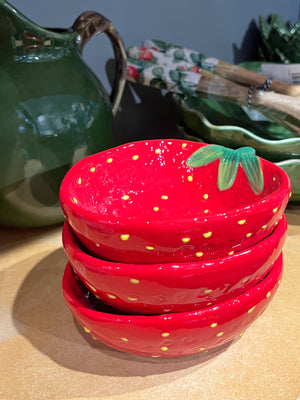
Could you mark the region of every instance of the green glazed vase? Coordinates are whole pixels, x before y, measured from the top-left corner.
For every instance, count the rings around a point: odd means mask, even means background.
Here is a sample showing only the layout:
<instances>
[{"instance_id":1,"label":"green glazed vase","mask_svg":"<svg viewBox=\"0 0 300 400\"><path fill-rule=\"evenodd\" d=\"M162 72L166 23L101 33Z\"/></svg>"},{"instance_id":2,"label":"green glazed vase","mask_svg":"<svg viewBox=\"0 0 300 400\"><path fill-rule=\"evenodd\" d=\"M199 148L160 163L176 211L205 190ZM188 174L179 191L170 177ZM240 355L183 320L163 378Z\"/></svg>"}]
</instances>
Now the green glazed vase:
<instances>
[{"instance_id":1,"label":"green glazed vase","mask_svg":"<svg viewBox=\"0 0 300 400\"><path fill-rule=\"evenodd\" d=\"M29 227L51 225L62 221L63 217L58 198L59 187L66 172L78 160L96 152L109 148L113 145L113 117L120 103L126 79L126 55L123 43L118 33L107 19L100 14L88 11L79 16L70 29L46 29L35 24L4 0L0 0L0 187L0 224L8 226ZM83 61L81 54L86 43L100 31L107 34L113 46L116 60L116 72L111 97L109 98L98 79Z\"/></svg>"}]
</instances>

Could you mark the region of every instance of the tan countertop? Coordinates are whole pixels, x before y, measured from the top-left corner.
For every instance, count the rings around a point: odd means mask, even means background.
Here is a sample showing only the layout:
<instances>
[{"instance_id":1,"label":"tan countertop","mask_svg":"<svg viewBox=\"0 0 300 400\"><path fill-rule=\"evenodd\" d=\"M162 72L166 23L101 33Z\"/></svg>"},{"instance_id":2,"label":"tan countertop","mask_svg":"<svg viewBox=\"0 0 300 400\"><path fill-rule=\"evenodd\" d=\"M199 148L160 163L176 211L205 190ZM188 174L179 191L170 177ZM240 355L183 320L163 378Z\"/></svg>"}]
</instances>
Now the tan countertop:
<instances>
[{"instance_id":1,"label":"tan countertop","mask_svg":"<svg viewBox=\"0 0 300 400\"><path fill-rule=\"evenodd\" d=\"M67 260L61 245L61 226L33 230L0 229L0 313L1 317L0 332L0 400L84 399L135 400L184 400L295 400L300 393L300 210L287 210L288 234L284 249L284 276L278 292L266 311L246 332L240 339L218 355L211 356L199 355L188 358L164 361L149 359L118 352L92 340L73 319L63 300L61 289L61 278Z\"/></svg>"}]
</instances>

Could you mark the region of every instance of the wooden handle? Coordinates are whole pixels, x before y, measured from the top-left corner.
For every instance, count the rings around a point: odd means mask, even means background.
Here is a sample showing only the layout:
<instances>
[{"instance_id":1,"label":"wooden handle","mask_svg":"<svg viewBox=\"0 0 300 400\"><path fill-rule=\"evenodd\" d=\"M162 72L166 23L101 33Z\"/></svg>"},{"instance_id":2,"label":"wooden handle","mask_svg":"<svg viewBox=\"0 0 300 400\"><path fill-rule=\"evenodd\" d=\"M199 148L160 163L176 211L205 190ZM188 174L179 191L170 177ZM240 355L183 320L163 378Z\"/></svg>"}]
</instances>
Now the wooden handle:
<instances>
[{"instance_id":1,"label":"wooden handle","mask_svg":"<svg viewBox=\"0 0 300 400\"><path fill-rule=\"evenodd\" d=\"M258 90L253 94L253 105L262 106L263 108L267 108L270 115L282 124L282 122L298 127L297 132L293 130L300 135L300 98L296 98L272 92L265 92Z\"/></svg>"},{"instance_id":2,"label":"wooden handle","mask_svg":"<svg viewBox=\"0 0 300 400\"><path fill-rule=\"evenodd\" d=\"M223 61L219 61L215 69L215 74L220 76L231 81L242 84L248 86L258 86L262 87L265 83L268 78L266 75L263 75L232 64ZM278 93L295 97L300 97L300 85L294 85L274 78L270 86L270 90L274 91Z\"/></svg>"}]
</instances>

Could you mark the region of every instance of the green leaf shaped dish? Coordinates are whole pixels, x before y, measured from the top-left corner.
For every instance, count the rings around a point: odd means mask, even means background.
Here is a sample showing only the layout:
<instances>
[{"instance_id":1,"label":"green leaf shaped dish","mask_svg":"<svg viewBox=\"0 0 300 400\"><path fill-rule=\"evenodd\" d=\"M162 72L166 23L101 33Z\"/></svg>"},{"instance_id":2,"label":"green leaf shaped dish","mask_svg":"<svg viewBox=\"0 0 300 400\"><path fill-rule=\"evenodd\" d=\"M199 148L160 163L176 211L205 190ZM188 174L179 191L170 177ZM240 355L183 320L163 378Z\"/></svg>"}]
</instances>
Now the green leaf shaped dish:
<instances>
[{"instance_id":1,"label":"green leaf shaped dish","mask_svg":"<svg viewBox=\"0 0 300 400\"><path fill-rule=\"evenodd\" d=\"M291 181L292 189L292 197L289 201L300 205L300 138L295 136L287 130L271 121L252 121L241 107L231 104L210 99L199 99L174 95L174 99L180 109L182 118L182 125L180 128L183 132L183 136L187 139L195 141L200 141L227 147L235 149L246 146L254 148L257 155L275 163L287 172ZM239 65L255 72L261 72L261 62L248 62Z\"/></svg>"},{"instance_id":2,"label":"green leaf shaped dish","mask_svg":"<svg viewBox=\"0 0 300 400\"><path fill-rule=\"evenodd\" d=\"M186 105L190 108L198 110L204 114L208 120L217 125L229 125L241 127L250 131L259 138L275 141L276 140L291 139L295 138L294 134L282 126L259 113L232 103L218 101L213 99L210 99L186 97L185 100ZM255 61L239 63L240 67L259 73L262 72L261 66L267 62Z\"/></svg>"},{"instance_id":3,"label":"green leaf shaped dish","mask_svg":"<svg viewBox=\"0 0 300 400\"><path fill-rule=\"evenodd\" d=\"M273 162L277 162L289 159L300 159L300 139L293 136L285 139L268 139L257 134L234 123L229 117L224 121L220 116L211 109L207 108L204 104L195 104L195 100L190 98L184 99L176 94L174 98L181 111L183 123L187 132L194 136L198 136L208 143L216 144L234 149L245 146L251 147L255 149L258 156L269 160Z\"/></svg>"}]
</instances>

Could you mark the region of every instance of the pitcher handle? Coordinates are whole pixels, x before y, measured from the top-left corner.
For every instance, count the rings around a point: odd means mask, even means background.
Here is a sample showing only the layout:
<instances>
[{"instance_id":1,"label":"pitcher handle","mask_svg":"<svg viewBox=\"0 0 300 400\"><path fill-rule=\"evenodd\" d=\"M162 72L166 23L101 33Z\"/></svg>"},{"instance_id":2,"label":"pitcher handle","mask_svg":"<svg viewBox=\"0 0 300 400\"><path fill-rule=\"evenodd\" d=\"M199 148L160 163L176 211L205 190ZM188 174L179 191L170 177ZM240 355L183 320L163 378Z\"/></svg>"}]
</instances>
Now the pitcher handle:
<instances>
[{"instance_id":1,"label":"pitcher handle","mask_svg":"<svg viewBox=\"0 0 300 400\"><path fill-rule=\"evenodd\" d=\"M79 48L81 52L86 44L95 36L103 31L108 36L112 44L116 60L116 67L115 76L110 97L110 99L112 106L112 112L114 117L118 109L123 93L126 81L127 57L123 41L119 33L113 26L110 20L109 20L99 13L91 11L84 12L77 18L72 27L73 30L77 31L80 36Z\"/></svg>"}]
</instances>

